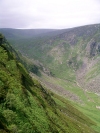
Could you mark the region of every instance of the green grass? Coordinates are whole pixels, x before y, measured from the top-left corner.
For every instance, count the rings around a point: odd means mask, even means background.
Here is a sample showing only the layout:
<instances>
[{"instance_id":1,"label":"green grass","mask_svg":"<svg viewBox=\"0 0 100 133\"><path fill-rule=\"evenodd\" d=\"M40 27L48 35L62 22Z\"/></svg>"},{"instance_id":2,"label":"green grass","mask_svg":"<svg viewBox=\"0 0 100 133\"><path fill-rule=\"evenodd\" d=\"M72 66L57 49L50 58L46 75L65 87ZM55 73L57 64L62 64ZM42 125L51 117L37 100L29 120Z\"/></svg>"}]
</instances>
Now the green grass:
<instances>
[{"instance_id":1,"label":"green grass","mask_svg":"<svg viewBox=\"0 0 100 133\"><path fill-rule=\"evenodd\" d=\"M95 107L100 105L100 97L95 94L90 92L86 92L86 94L87 100L84 100L84 105L76 104L76 105L81 112L82 112L91 119L95 122L96 122L97 126L92 127L97 131L100 132L100 114L99 116L100 112L100 109L98 109Z\"/></svg>"}]
</instances>

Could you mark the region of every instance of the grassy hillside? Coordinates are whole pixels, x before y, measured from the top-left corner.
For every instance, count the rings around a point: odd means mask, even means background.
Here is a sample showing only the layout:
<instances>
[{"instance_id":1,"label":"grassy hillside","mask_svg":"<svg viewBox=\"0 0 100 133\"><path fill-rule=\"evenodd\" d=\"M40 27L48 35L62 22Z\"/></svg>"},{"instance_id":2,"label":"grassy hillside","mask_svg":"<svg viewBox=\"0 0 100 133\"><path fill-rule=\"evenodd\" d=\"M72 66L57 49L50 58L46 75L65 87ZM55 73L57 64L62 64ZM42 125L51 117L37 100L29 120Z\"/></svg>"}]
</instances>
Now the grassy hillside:
<instances>
[{"instance_id":1,"label":"grassy hillside","mask_svg":"<svg viewBox=\"0 0 100 133\"><path fill-rule=\"evenodd\" d=\"M55 93L59 94L60 95L66 99L69 99L72 103L73 101L74 106L84 113L84 114L97 123L97 126L94 127L95 130L99 132L100 132L100 114L99 116L100 112L100 95L98 95L89 91L87 91L81 88L77 83L69 81L70 80L65 80L57 78L52 77L42 73L42 75L39 79L43 85L44 85L49 89ZM33 76L35 76L34 74Z\"/></svg>"},{"instance_id":2,"label":"grassy hillside","mask_svg":"<svg viewBox=\"0 0 100 133\"><path fill-rule=\"evenodd\" d=\"M18 132L19 133L32 133L30 132L39 133L50 133L48 132L57 133L79 133L83 132L88 133L94 133L93 129L89 127L95 125L95 123L85 116L79 111L72 106L71 103L64 99L52 93L51 94L45 89L43 87L37 80L31 78L28 73L26 69L24 67L18 60L18 58L15 52L6 40L1 34L0 37L0 132L3 133L11 132L12 133Z\"/></svg>"}]
</instances>

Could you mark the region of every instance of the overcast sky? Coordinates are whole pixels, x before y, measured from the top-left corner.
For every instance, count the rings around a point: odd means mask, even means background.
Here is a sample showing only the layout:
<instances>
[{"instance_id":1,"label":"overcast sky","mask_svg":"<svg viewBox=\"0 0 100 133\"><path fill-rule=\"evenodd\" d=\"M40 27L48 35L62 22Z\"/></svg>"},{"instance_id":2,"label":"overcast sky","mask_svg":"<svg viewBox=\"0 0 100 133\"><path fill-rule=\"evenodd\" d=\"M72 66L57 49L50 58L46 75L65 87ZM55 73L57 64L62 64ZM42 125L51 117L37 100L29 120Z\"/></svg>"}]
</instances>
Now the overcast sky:
<instances>
[{"instance_id":1,"label":"overcast sky","mask_svg":"<svg viewBox=\"0 0 100 133\"><path fill-rule=\"evenodd\" d=\"M83 25L100 23L100 0L0 0L0 28L28 28L26 29L34 28L32 29L41 28L56 28L60 29L74 27Z\"/></svg>"}]
</instances>

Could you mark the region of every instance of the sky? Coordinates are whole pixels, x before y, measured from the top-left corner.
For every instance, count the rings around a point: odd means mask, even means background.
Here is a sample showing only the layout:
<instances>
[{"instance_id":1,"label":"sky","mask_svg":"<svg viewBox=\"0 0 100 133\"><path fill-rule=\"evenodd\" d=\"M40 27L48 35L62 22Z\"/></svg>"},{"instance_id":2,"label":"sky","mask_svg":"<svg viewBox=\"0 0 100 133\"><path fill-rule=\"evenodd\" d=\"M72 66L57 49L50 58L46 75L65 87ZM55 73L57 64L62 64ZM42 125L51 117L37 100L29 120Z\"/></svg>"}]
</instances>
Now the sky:
<instances>
[{"instance_id":1,"label":"sky","mask_svg":"<svg viewBox=\"0 0 100 133\"><path fill-rule=\"evenodd\" d=\"M38 28L45 29L59 29L70 28L84 25L95 24L100 23L100 0L0 0L0 28L9 28L28 29L40 29Z\"/></svg>"}]
</instances>

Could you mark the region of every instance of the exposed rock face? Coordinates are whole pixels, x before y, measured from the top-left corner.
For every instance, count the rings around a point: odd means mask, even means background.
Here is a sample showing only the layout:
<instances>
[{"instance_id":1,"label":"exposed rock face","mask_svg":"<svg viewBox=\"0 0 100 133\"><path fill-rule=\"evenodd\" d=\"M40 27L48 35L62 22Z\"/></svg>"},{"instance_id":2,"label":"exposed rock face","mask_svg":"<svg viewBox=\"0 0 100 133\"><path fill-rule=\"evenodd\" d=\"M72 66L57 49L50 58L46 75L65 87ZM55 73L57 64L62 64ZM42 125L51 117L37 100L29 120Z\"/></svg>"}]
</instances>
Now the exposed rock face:
<instances>
[{"instance_id":1,"label":"exposed rock face","mask_svg":"<svg viewBox=\"0 0 100 133\"><path fill-rule=\"evenodd\" d=\"M100 49L100 42L93 41L92 43L91 41L90 48L90 57L93 57L97 55L98 53L99 55Z\"/></svg>"},{"instance_id":2,"label":"exposed rock face","mask_svg":"<svg viewBox=\"0 0 100 133\"><path fill-rule=\"evenodd\" d=\"M91 43L90 48L90 57L97 55L96 54L96 46L97 46L96 42L92 42L94 43Z\"/></svg>"}]
</instances>

